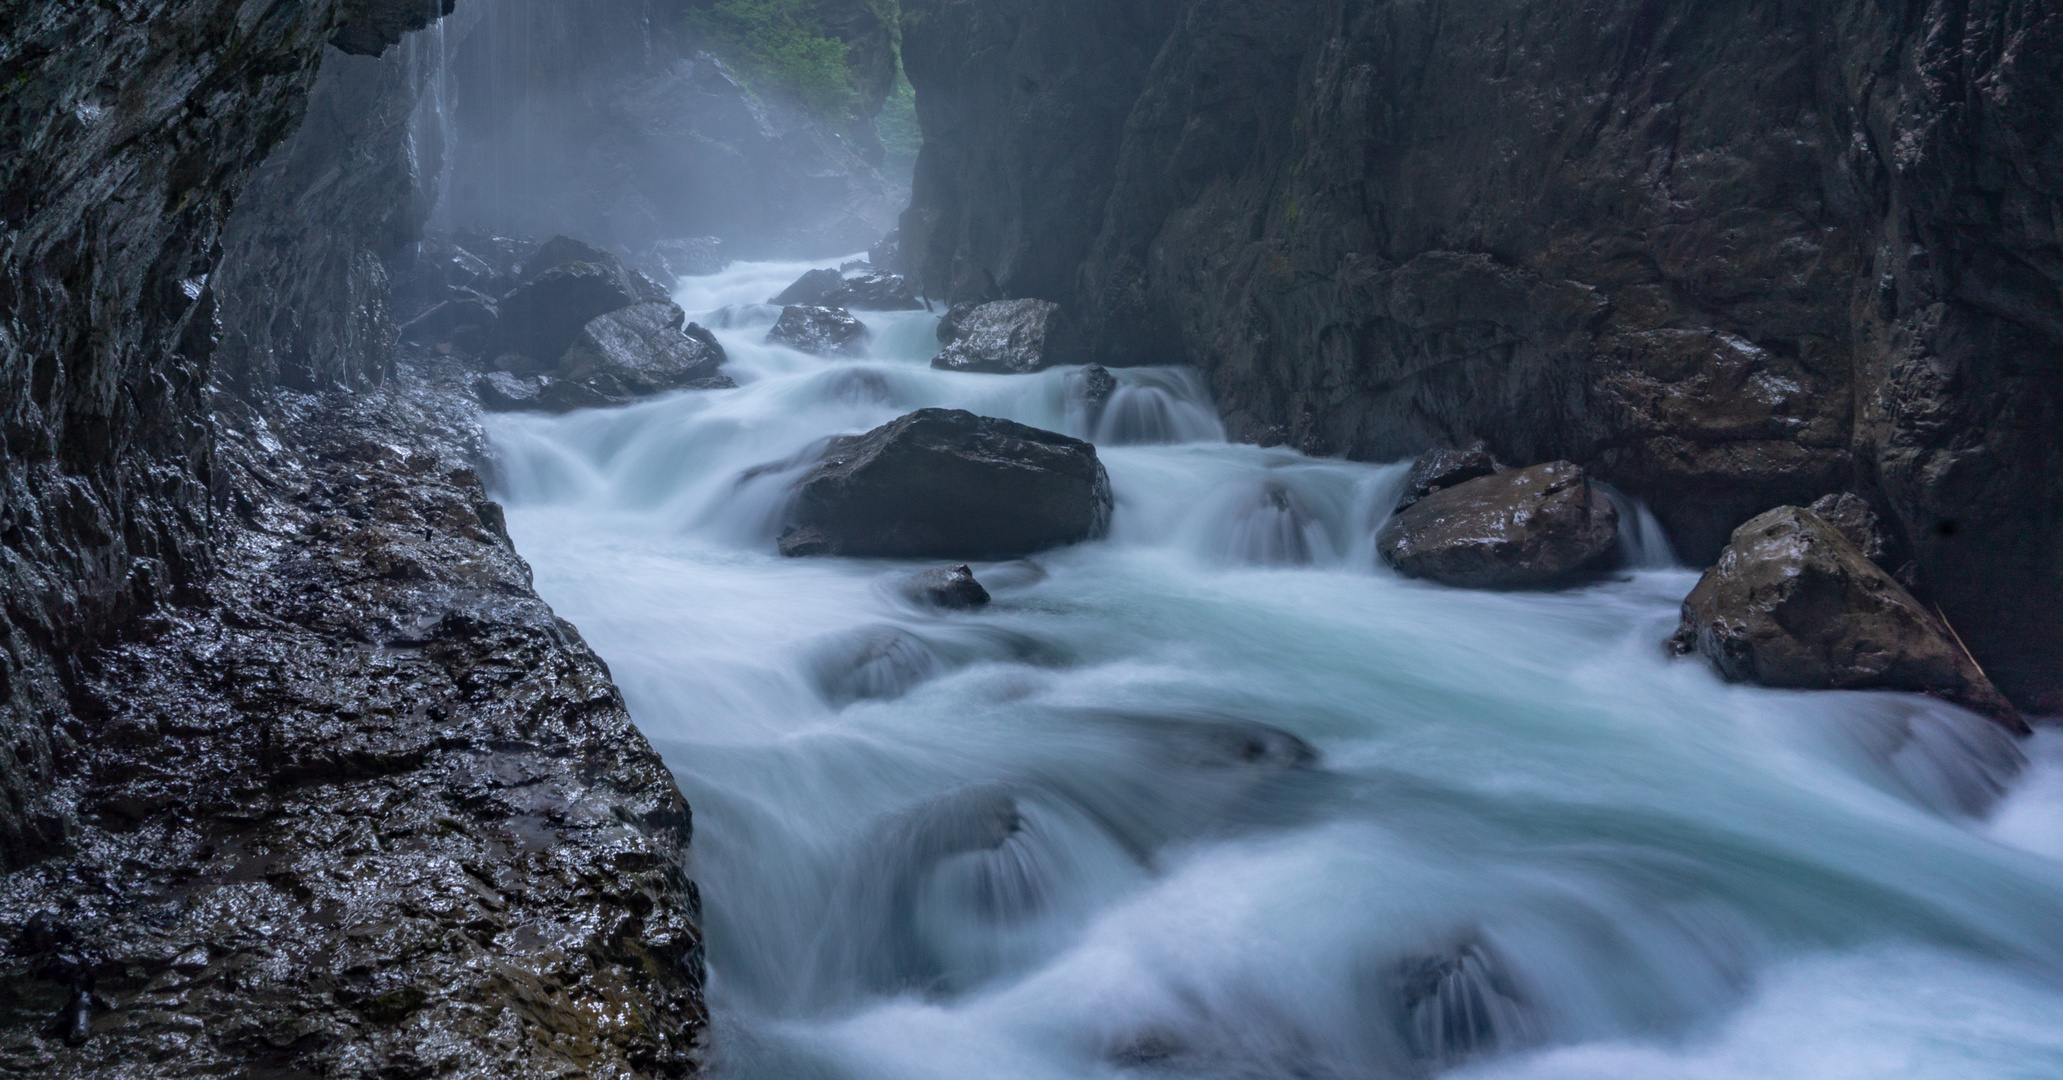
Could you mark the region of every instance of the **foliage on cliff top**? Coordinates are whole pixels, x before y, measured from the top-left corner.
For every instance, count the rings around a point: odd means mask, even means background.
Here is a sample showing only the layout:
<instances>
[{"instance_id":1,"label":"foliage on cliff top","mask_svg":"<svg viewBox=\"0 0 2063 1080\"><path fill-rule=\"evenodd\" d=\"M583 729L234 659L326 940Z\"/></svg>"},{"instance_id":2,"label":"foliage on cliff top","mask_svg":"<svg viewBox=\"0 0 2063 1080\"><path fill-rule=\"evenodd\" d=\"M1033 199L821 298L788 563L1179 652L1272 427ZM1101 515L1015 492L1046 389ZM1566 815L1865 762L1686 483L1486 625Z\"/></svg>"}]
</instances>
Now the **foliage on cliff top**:
<instances>
[{"instance_id":1,"label":"foliage on cliff top","mask_svg":"<svg viewBox=\"0 0 2063 1080\"><path fill-rule=\"evenodd\" d=\"M812 0L718 0L712 5L691 10L687 15L689 31L709 41L752 78L778 85L795 94L806 105L829 117L850 114L857 100L844 42L825 34Z\"/></svg>"}]
</instances>

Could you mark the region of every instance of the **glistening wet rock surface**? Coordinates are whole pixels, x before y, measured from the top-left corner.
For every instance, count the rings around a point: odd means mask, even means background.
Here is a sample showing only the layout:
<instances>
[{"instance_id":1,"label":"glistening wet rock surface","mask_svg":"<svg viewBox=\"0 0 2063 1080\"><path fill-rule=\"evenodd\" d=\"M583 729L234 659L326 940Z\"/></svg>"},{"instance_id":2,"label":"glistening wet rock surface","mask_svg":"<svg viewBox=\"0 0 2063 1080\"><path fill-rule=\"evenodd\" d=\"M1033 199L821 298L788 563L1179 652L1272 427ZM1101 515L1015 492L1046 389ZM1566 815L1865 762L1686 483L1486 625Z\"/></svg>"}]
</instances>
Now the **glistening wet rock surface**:
<instances>
[{"instance_id":1,"label":"glistening wet rock surface","mask_svg":"<svg viewBox=\"0 0 2063 1080\"><path fill-rule=\"evenodd\" d=\"M1951 629L1869 559L1843 531L1806 508L1779 507L1736 529L1732 542L1686 600L1675 648L1704 654L1728 678L1781 687L1816 689L1887 689L1930 692L1985 714L2019 734L2028 730L2023 720L1964 650Z\"/></svg>"},{"instance_id":2,"label":"glistening wet rock surface","mask_svg":"<svg viewBox=\"0 0 2063 1080\"><path fill-rule=\"evenodd\" d=\"M152 614L91 660L67 734L75 747L59 789L79 810L68 849L0 881L0 936L13 943L0 962L0 1061L52 1077L116 1076L148 1062L151 1075L497 1076L686 1075L703 1025L697 898L682 869L691 819L669 775L632 724L605 667L536 595L471 464L479 439L462 393L405 370L387 389L363 395L282 396L275 416L245 415L224 452L238 524L222 546L222 570L196 602ZM74 1047L43 1033L78 986L90 980L95 1001L85 1044ZM23 933L39 915L70 939L57 946Z\"/></svg>"},{"instance_id":3,"label":"glistening wet rock surface","mask_svg":"<svg viewBox=\"0 0 2063 1080\"><path fill-rule=\"evenodd\" d=\"M0 311L0 739L0 1058L7 1072L57 1077L663 1075L685 1072L703 1024L695 893L681 874L687 807L628 719L602 665L535 596L476 477L469 407L452 382L395 375L382 260L412 240L423 210L411 123L424 72L398 53L316 67L328 41L370 52L449 5L381 0L264 5L192 0L115 7L68 0L13 9L0 27ZM312 89L317 116L289 140Z\"/></svg>"}]
</instances>

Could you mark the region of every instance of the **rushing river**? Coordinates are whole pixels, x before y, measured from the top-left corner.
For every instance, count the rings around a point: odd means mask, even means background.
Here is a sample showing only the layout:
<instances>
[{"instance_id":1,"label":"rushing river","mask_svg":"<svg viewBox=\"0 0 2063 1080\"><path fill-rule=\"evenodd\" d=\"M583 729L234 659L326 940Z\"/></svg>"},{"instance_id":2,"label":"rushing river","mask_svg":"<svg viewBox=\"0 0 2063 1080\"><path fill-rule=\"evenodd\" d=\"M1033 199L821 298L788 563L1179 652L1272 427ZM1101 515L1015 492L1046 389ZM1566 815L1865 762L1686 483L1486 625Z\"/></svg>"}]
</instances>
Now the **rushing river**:
<instances>
[{"instance_id":1,"label":"rushing river","mask_svg":"<svg viewBox=\"0 0 2063 1080\"><path fill-rule=\"evenodd\" d=\"M1914 695L1779 692L1722 684L1702 662L1669 660L1661 646L1694 579L1652 534L1629 538L1643 568L1588 588L1549 594L1470 593L1401 580L1378 565L1372 543L1405 471L1226 443L1201 382L1183 370L1129 369L1101 417L1086 414L1075 370L995 377L932 371L935 315L870 313L870 359L819 359L762 343L777 310L758 306L809 266L761 263L685 283L679 301L725 342L740 387L561 417L503 416L490 421L510 527L544 595L600 651L693 805L720 1072L753 1080L1003 1080L1088 1077L1853 1080L2063 1078L2063 738L2017 745L1974 716ZM910 606L893 585L921 563L781 559L774 549L790 469L741 475L923 406L955 406L1094 439L1118 499L1109 540L974 570L996 599L979 612L942 614Z\"/></svg>"}]
</instances>

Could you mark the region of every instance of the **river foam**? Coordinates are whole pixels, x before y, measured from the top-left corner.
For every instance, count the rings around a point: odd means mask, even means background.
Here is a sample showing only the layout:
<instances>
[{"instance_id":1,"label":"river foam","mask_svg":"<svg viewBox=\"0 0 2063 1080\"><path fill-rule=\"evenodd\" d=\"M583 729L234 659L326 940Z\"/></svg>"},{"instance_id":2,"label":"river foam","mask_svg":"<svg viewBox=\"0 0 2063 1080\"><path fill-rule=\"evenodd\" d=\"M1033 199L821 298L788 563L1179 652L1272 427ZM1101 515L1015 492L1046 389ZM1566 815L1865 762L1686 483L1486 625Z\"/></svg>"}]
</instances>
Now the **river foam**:
<instances>
[{"instance_id":1,"label":"river foam","mask_svg":"<svg viewBox=\"0 0 2063 1080\"><path fill-rule=\"evenodd\" d=\"M757 263L684 284L679 300L725 342L739 387L560 417L491 417L499 490L541 593L598 648L697 811L693 873L704 892L718 1067L732 1077L1513 1077L1897 1077L1993 1080L2063 1076L2062 751L2040 740L2024 777L2021 749L1981 719L1928 698L1735 687L1661 649L1695 574L1674 566L1651 518L1627 503L1636 569L1587 588L1552 594L1473 593L1402 580L1379 566L1372 544L1405 470L1226 443L1202 382L1186 370L1118 370L1121 389L1099 416L1082 403L1075 370L996 377L932 371L935 314L864 314L875 344L865 360L822 360L761 342L775 312L760 305L808 266ZM932 404L965 408L1098 440L1118 503L1109 540L974 570L996 598L981 612L944 614L912 607L892 584L921 563L781 559L773 552L787 486L815 444Z\"/></svg>"}]
</instances>

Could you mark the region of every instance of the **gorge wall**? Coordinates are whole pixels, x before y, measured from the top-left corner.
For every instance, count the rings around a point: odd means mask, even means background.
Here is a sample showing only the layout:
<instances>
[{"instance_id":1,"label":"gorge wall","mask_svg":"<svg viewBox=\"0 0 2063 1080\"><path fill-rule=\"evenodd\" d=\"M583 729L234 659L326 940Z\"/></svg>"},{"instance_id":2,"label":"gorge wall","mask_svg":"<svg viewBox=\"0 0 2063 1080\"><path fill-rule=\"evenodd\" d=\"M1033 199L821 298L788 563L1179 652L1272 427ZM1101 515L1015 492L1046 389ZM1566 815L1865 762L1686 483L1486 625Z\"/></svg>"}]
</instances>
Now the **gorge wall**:
<instances>
[{"instance_id":1,"label":"gorge wall","mask_svg":"<svg viewBox=\"0 0 2063 1080\"><path fill-rule=\"evenodd\" d=\"M1736 524L1769 507L1854 489L1887 514L1910 548L1909 578L1936 600L2002 688L2037 711L2063 707L2063 192L2063 5L2034 0L1567 0L1121 0L1117 3L908 0L902 30L926 140L903 230L907 266L934 296L1034 295L1066 304L1104 363L1191 363L1205 371L1236 435L1375 461L1480 437L1510 461L1573 458L1653 506L1688 561L1708 562Z\"/></svg>"},{"instance_id":2,"label":"gorge wall","mask_svg":"<svg viewBox=\"0 0 2063 1080\"><path fill-rule=\"evenodd\" d=\"M0 1072L62 1076L680 1075L693 1071L704 1025L698 901L682 870L691 819L673 780L635 728L600 659L538 599L476 472L481 440L461 376L397 364L385 266L420 235L434 167L415 128L431 72L406 34L452 11L450 0L362 0L274 5L167 0L137 4L6 4L0 31L0 643Z\"/></svg>"}]
</instances>

